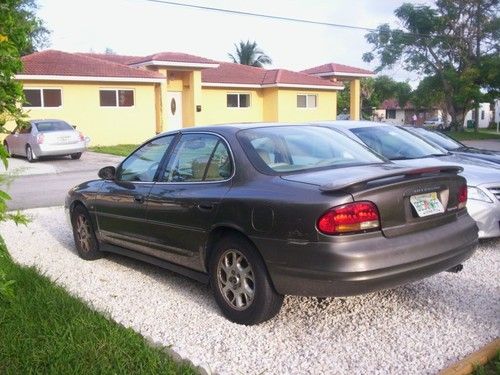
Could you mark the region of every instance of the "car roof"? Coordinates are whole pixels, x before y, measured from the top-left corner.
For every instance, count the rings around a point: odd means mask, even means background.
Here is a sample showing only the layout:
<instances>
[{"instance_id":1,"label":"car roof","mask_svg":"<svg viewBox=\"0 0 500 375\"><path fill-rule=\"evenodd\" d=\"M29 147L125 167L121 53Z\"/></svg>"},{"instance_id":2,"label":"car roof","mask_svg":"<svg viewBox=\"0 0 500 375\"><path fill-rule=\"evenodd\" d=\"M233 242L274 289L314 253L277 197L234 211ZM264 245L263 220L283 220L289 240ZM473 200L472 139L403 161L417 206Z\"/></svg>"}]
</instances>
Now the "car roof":
<instances>
[{"instance_id":1,"label":"car roof","mask_svg":"<svg viewBox=\"0 0 500 375\"><path fill-rule=\"evenodd\" d=\"M331 126L340 129L347 129L360 128L378 126L388 126L386 127L396 126L396 125L379 122L359 120L334 120L336 121L331 121L313 122L309 124L314 125Z\"/></svg>"},{"instance_id":2,"label":"car roof","mask_svg":"<svg viewBox=\"0 0 500 375\"><path fill-rule=\"evenodd\" d=\"M316 126L318 127L322 125L318 123L302 122L298 123L270 122L257 122L253 123L236 123L224 124L205 126L197 126L188 128L184 128L177 130L164 132L158 135L172 134L179 132L185 133L200 132L212 132L220 134L225 134L230 133L234 134L241 130L264 128L278 127L289 126Z\"/></svg>"}]
</instances>

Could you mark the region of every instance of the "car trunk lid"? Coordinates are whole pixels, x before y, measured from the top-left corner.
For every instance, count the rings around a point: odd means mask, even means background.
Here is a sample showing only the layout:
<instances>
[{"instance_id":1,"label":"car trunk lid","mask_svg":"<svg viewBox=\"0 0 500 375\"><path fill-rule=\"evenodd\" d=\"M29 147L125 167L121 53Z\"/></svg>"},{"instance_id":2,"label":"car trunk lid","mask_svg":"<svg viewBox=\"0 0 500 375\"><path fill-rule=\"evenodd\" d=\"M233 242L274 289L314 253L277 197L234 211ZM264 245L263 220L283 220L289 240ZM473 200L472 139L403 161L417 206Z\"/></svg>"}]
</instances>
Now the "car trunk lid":
<instances>
[{"instance_id":1,"label":"car trunk lid","mask_svg":"<svg viewBox=\"0 0 500 375\"><path fill-rule=\"evenodd\" d=\"M62 131L52 131L42 132L43 136L43 143L50 145L61 145L78 143L80 140L80 135L77 131L71 130L66 130Z\"/></svg>"},{"instance_id":2,"label":"car trunk lid","mask_svg":"<svg viewBox=\"0 0 500 375\"><path fill-rule=\"evenodd\" d=\"M456 174L462 170L457 166L445 166L441 165L422 168L405 167L389 164L382 164L345 168L332 169L301 174L285 175L281 177L286 180L316 185L325 194L333 194L341 191L351 194L354 201L370 201L376 204L379 211L382 231L386 237L393 237L434 227L456 220L456 214L459 208L458 196L461 186L465 185L465 179Z\"/></svg>"}]
</instances>

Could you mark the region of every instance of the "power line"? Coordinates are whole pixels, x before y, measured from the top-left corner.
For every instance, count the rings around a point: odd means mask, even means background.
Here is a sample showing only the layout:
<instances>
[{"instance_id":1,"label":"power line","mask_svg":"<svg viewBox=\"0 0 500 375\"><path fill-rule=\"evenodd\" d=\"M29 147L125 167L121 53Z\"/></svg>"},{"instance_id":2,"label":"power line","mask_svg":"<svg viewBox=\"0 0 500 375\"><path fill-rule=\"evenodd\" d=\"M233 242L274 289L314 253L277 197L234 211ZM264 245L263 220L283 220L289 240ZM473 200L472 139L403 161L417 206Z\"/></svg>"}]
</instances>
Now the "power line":
<instances>
[{"instance_id":1,"label":"power line","mask_svg":"<svg viewBox=\"0 0 500 375\"><path fill-rule=\"evenodd\" d=\"M184 7L223 13L240 15L257 17L284 21L295 22L333 27L343 28L347 29L367 31L378 31L376 29L365 27L350 25L333 23L310 20L305 19L295 18L280 16L275 16L266 14L241 11L222 8L218 8L199 5L181 3L172 1L164 0L142 0L147 2L158 3L168 5Z\"/></svg>"}]
</instances>

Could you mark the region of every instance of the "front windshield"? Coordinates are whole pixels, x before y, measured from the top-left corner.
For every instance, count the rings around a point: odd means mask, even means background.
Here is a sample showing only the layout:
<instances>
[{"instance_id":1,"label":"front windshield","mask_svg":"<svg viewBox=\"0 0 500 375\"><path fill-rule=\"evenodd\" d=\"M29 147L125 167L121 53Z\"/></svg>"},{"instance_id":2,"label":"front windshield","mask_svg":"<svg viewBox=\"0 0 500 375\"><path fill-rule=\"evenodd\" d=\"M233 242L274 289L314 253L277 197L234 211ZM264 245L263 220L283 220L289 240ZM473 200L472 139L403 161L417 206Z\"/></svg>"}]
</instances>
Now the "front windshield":
<instances>
[{"instance_id":1,"label":"front windshield","mask_svg":"<svg viewBox=\"0 0 500 375\"><path fill-rule=\"evenodd\" d=\"M266 173L303 171L317 168L340 167L355 165L381 163L386 162L357 142L338 132L326 128L311 126L295 126L281 126L243 130L238 133L238 137L249 158L260 171Z\"/></svg>"},{"instance_id":2,"label":"front windshield","mask_svg":"<svg viewBox=\"0 0 500 375\"><path fill-rule=\"evenodd\" d=\"M433 132L422 128L414 128L413 130L426 139L437 144L442 147L449 151L456 150L463 147L463 145L459 143L445 135L437 132Z\"/></svg>"},{"instance_id":3,"label":"front windshield","mask_svg":"<svg viewBox=\"0 0 500 375\"><path fill-rule=\"evenodd\" d=\"M432 156L438 156L447 155L442 150L434 146L415 135L393 126L375 126L357 128L349 129L373 150L391 160L395 160L414 159Z\"/></svg>"}]
</instances>

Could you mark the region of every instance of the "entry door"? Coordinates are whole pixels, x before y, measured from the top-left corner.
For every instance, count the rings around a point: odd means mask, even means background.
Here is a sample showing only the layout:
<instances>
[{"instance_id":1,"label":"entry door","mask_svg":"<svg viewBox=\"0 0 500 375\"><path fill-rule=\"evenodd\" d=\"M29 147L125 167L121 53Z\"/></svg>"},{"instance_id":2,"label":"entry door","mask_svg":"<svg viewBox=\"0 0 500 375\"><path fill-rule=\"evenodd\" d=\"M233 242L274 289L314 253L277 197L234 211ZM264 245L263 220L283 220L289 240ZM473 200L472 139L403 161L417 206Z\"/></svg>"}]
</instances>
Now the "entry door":
<instances>
[{"instance_id":1,"label":"entry door","mask_svg":"<svg viewBox=\"0 0 500 375\"><path fill-rule=\"evenodd\" d=\"M183 121L182 118L182 92L167 92L167 129L168 131L181 129Z\"/></svg>"}]
</instances>

